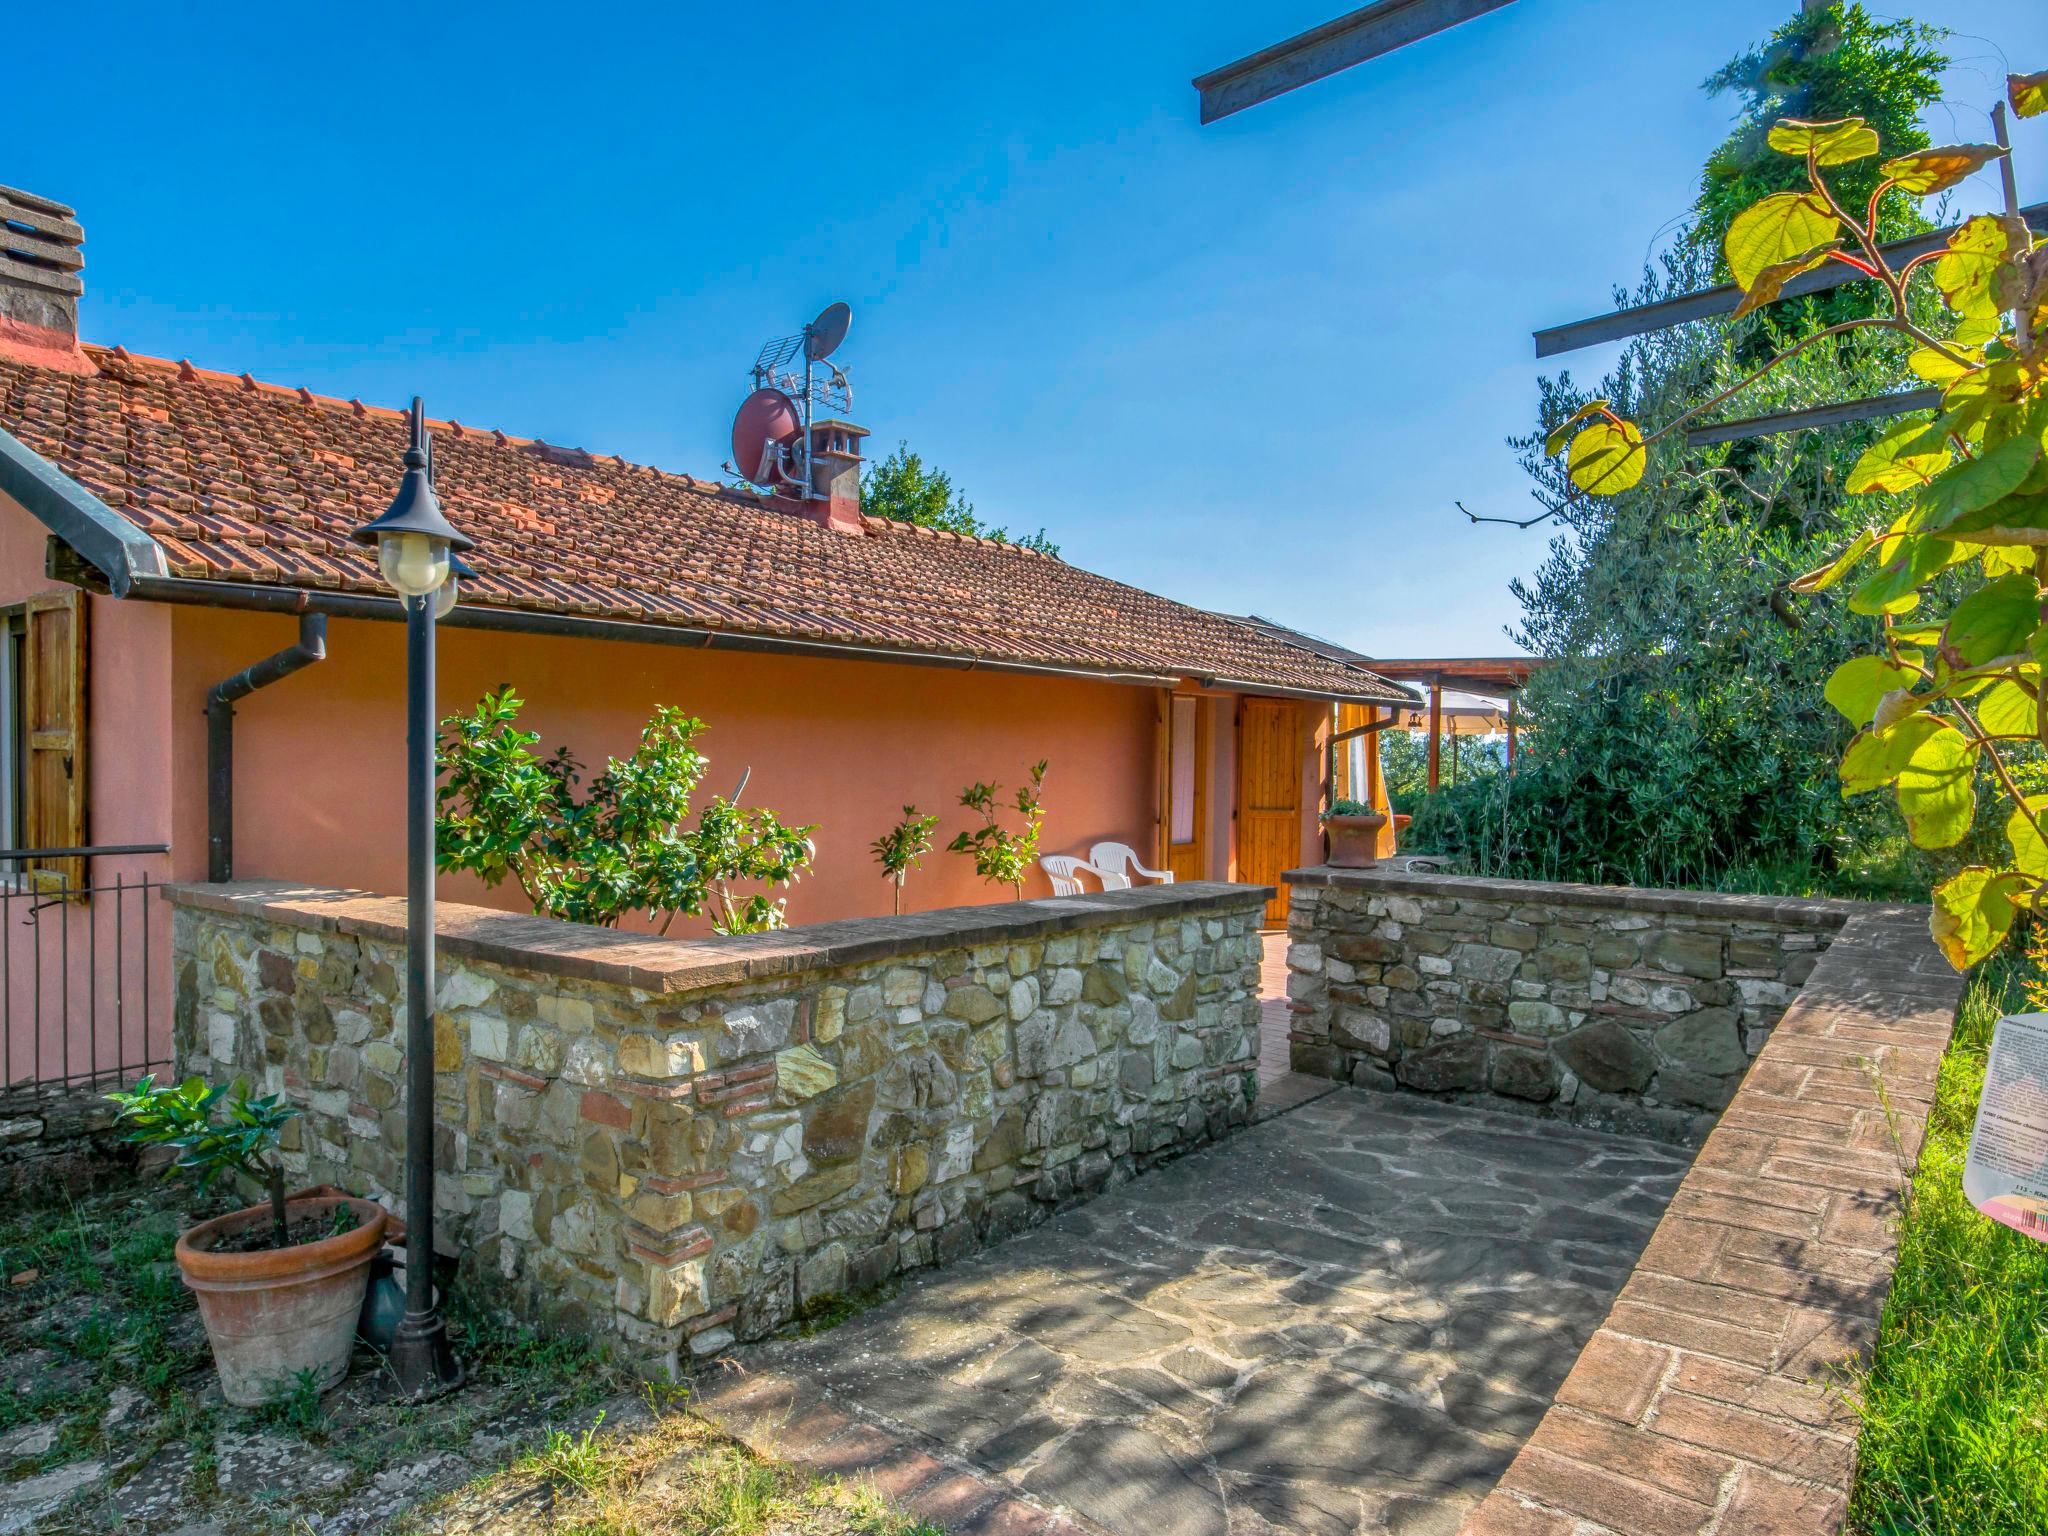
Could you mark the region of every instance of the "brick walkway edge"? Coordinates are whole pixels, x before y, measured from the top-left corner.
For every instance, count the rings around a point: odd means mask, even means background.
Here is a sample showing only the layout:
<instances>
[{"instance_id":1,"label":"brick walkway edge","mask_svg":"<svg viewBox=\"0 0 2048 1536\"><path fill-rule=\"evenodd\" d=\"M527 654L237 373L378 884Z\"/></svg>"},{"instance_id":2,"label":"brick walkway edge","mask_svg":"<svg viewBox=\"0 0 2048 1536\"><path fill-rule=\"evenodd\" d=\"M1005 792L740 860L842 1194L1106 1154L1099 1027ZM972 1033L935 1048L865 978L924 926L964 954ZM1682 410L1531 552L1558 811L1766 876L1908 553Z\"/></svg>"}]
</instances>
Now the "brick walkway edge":
<instances>
[{"instance_id":1,"label":"brick walkway edge","mask_svg":"<svg viewBox=\"0 0 2048 1536\"><path fill-rule=\"evenodd\" d=\"M1627 1283L1534 1433L1461 1536L1827 1536L1842 1529L1854 1467L1857 1421L1840 1396L1845 1364L1868 1354L1896 1259L1895 1217L1919 1147L1963 986L1929 942L1926 908L1871 908L1850 916L1781 1020L1701 1151Z\"/></svg>"}]
</instances>

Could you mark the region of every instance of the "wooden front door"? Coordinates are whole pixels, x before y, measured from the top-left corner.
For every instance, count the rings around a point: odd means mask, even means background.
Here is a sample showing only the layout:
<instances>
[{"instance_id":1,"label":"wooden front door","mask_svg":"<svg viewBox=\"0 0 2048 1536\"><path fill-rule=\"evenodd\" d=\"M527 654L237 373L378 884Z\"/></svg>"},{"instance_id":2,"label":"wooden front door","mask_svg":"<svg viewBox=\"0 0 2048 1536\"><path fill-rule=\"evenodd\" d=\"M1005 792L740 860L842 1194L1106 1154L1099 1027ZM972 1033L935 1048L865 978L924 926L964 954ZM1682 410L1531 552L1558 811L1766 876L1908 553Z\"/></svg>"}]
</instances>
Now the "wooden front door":
<instances>
[{"instance_id":1,"label":"wooden front door","mask_svg":"<svg viewBox=\"0 0 2048 1536\"><path fill-rule=\"evenodd\" d=\"M1298 708L1292 701L1247 697L1240 699L1238 714L1238 873L1243 882L1276 886L1278 892L1266 907L1267 926L1285 927L1288 909L1288 890L1278 877L1301 863L1301 815L1302 747Z\"/></svg>"},{"instance_id":2,"label":"wooden front door","mask_svg":"<svg viewBox=\"0 0 2048 1536\"><path fill-rule=\"evenodd\" d=\"M1174 695L1168 699L1166 790L1166 867L1179 883L1209 879L1208 854L1209 702L1192 696Z\"/></svg>"}]
</instances>

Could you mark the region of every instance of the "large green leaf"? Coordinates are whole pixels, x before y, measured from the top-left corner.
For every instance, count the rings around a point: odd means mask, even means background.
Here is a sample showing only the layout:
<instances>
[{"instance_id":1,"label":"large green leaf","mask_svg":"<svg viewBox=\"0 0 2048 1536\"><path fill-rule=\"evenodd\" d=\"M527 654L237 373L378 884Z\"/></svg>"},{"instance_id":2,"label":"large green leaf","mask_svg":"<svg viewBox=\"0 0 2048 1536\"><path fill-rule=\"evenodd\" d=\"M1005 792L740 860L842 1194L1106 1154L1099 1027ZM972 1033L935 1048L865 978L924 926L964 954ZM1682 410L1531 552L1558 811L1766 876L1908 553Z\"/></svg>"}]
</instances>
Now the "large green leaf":
<instances>
[{"instance_id":1,"label":"large green leaf","mask_svg":"<svg viewBox=\"0 0 2048 1536\"><path fill-rule=\"evenodd\" d=\"M1825 167L1849 163L1880 153L1879 135L1860 116L1842 119L1824 121L1782 120L1769 131L1767 138L1770 147L1788 155L1802 157L1811 154L1816 164Z\"/></svg>"},{"instance_id":2,"label":"large green leaf","mask_svg":"<svg viewBox=\"0 0 2048 1536\"><path fill-rule=\"evenodd\" d=\"M1870 724L1880 701L1891 692L1911 686L1919 675L1912 669L1895 663L1883 655L1856 656L1843 663L1832 674L1824 688L1824 698L1853 724L1859 726Z\"/></svg>"},{"instance_id":3,"label":"large green leaf","mask_svg":"<svg viewBox=\"0 0 2048 1536\"><path fill-rule=\"evenodd\" d=\"M2048 795L2027 796L2023 803L2026 810L2015 808L2008 820L2005 830L2008 841L2013 850L2015 864L2021 872L2038 880L2048 880L2048 844L2044 842L2034 823L2048 808Z\"/></svg>"},{"instance_id":4,"label":"large green leaf","mask_svg":"<svg viewBox=\"0 0 2048 1536\"><path fill-rule=\"evenodd\" d=\"M1996 737L2036 738L2038 730L2038 708L2035 696L2019 683L2007 678L1996 682L1974 706L1979 725L1987 732Z\"/></svg>"},{"instance_id":5,"label":"large green leaf","mask_svg":"<svg viewBox=\"0 0 2048 1536\"><path fill-rule=\"evenodd\" d=\"M1814 193L1785 192L1766 197L1737 217L1730 226L1723 248L1737 285L1746 291L1760 273L1776 264L1786 262L1810 252L1836 238L1840 222L1826 202Z\"/></svg>"},{"instance_id":6,"label":"large green leaf","mask_svg":"<svg viewBox=\"0 0 2048 1536\"><path fill-rule=\"evenodd\" d=\"M1994 144L1965 144L1929 148L1883 162L1879 169L1880 176L1896 183L1899 189L1915 196L1928 196L1948 190L1988 163L2007 152Z\"/></svg>"},{"instance_id":7,"label":"large green leaf","mask_svg":"<svg viewBox=\"0 0 2048 1536\"><path fill-rule=\"evenodd\" d=\"M1960 315L1995 319L2001 308L1994 294L1995 277L2016 251L2012 234L2000 217L1980 214L1968 220L1950 236L1947 253L1938 258L1932 266L1934 281L1952 308Z\"/></svg>"},{"instance_id":8,"label":"large green leaf","mask_svg":"<svg viewBox=\"0 0 2048 1536\"><path fill-rule=\"evenodd\" d=\"M1919 602L1918 588L1938 572L1969 557L1971 549L1959 543L1916 534L1895 540L1878 572L1855 589L1848 602L1851 610L1865 615L1908 612Z\"/></svg>"},{"instance_id":9,"label":"large green leaf","mask_svg":"<svg viewBox=\"0 0 2048 1536\"><path fill-rule=\"evenodd\" d=\"M2026 882L2017 872L1998 872L1982 866L1970 866L1934 889L1930 931L1935 942L1952 965L1960 971L1974 965L1997 949L2009 931L2015 914L2014 897Z\"/></svg>"},{"instance_id":10,"label":"large green leaf","mask_svg":"<svg viewBox=\"0 0 2048 1536\"><path fill-rule=\"evenodd\" d=\"M1952 454L1946 442L1936 437L1930 445L1929 420L1916 415L1915 419L1892 428L1862 454L1846 480L1845 488L1850 495L1876 491L1904 491L1926 485L1949 463Z\"/></svg>"},{"instance_id":11,"label":"large green leaf","mask_svg":"<svg viewBox=\"0 0 2048 1536\"><path fill-rule=\"evenodd\" d=\"M1915 350L1908 358L1908 366L1916 376L1930 383L1946 384L1971 372L1975 364L1952 357L1946 351L1924 346Z\"/></svg>"},{"instance_id":12,"label":"large green leaf","mask_svg":"<svg viewBox=\"0 0 2048 1536\"><path fill-rule=\"evenodd\" d=\"M1864 793L1896 781L1920 746L1943 729L1955 734L1952 728L1932 716L1923 714L1911 717L1885 730L1867 728L1857 734L1845 751L1839 767L1844 796Z\"/></svg>"},{"instance_id":13,"label":"large green leaf","mask_svg":"<svg viewBox=\"0 0 2048 1536\"><path fill-rule=\"evenodd\" d=\"M1854 540L1828 564L1797 577L1789 584L1792 590L1804 593L1818 592L1835 584L1854 567L1876 543L1878 536L1874 530L1866 529L1858 534Z\"/></svg>"},{"instance_id":14,"label":"large green leaf","mask_svg":"<svg viewBox=\"0 0 2048 1536\"><path fill-rule=\"evenodd\" d=\"M1962 514L1972 513L2012 494L2022 484L2041 456L2041 442L2030 433L2022 433L1950 465L1925 486L1917 501L1925 516L1924 527L1944 527Z\"/></svg>"},{"instance_id":15,"label":"large green leaf","mask_svg":"<svg viewBox=\"0 0 2048 1536\"><path fill-rule=\"evenodd\" d=\"M1771 264L1755 274L1731 318L1740 319L1755 310L1778 299L1786 283L1794 277L1823 265L1841 248L1838 241L1831 242L1786 260Z\"/></svg>"},{"instance_id":16,"label":"large green leaf","mask_svg":"<svg viewBox=\"0 0 2048 1536\"><path fill-rule=\"evenodd\" d=\"M1613 495L1631 488L1641 480L1646 462L1646 451L1641 433L1633 423L1601 420L1585 428L1572 439L1567 463L1569 476L1580 491L1596 495Z\"/></svg>"},{"instance_id":17,"label":"large green leaf","mask_svg":"<svg viewBox=\"0 0 2048 1536\"><path fill-rule=\"evenodd\" d=\"M2008 98L2016 115L2022 118L2030 118L2048 112L2048 70L2026 75L2009 75L2008 80Z\"/></svg>"},{"instance_id":18,"label":"large green leaf","mask_svg":"<svg viewBox=\"0 0 2048 1536\"><path fill-rule=\"evenodd\" d=\"M1948 664L1959 669L1983 666L1999 657L2023 653L2031 636L2040 625L2040 588L2031 575L2013 574L1991 581L1964 597L1953 609L1943 630L1942 654Z\"/></svg>"},{"instance_id":19,"label":"large green leaf","mask_svg":"<svg viewBox=\"0 0 2048 1536\"><path fill-rule=\"evenodd\" d=\"M1940 723L1939 728L1914 745L1896 781L1898 802L1905 817L1910 840L1921 848L1951 847L1968 833L1975 816L1975 753L1969 739L1953 727ZM1894 728L1894 734L1928 717L1916 715Z\"/></svg>"},{"instance_id":20,"label":"large green leaf","mask_svg":"<svg viewBox=\"0 0 2048 1536\"><path fill-rule=\"evenodd\" d=\"M1994 528L2025 529L2048 529L2048 495L2012 494L1951 520L1942 530L1945 537L1981 532Z\"/></svg>"}]
</instances>

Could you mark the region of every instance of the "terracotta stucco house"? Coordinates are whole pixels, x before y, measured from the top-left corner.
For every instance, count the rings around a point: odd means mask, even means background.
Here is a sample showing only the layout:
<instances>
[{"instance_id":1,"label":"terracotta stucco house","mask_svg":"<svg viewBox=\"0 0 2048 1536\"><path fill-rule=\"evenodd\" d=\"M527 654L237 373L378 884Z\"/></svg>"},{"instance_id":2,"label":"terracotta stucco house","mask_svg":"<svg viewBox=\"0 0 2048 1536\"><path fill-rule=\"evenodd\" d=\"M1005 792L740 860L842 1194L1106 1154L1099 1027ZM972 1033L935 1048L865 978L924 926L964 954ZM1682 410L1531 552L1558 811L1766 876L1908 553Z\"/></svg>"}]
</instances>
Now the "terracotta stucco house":
<instances>
[{"instance_id":1,"label":"terracotta stucco house","mask_svg":"<svg viewBox=\"0 0 2048 1536\"><path fill-rule=\"evenodd\" d=\"M1050 759L1043 851L1084 853L1096 840L1119 839L1182 877L1272 882L1284 868L1317 860L1335 706L1393 704L1407 695L1368 670L1027 550L861 515L857 428L819 429L816 499L772 496L452 421L431 422L441 504L478 547L440 643L438 697L443 715L510 681L528 701L525 722L592 762L629 751L654 705L670 702L706 721L707 795L751 770L745 799L819 828L814 873L787 894L792 923L887 912L891 895L868 850L908 802L941 814L940 842L968 823L959 789L978 778L1014 787L1033 761ZM6 845L166 844L170 852L139 866L157 877L267 876L386 892L403 890L403 624L373 558L347 535L390 502L407 431L402 412L77 340L78 227L64 206L0 188L0 600L8 624ZM295 644L305 615L325 616L324 654L236 704L225 792L209 796L208 694L218 683ZM921 908L1006 898L941 846L910 881L906 905ZM516 907L519 891L444 876L446 899ZM18 1024L7 1079L23 1072Z\"/></svg>"}]
</instances>

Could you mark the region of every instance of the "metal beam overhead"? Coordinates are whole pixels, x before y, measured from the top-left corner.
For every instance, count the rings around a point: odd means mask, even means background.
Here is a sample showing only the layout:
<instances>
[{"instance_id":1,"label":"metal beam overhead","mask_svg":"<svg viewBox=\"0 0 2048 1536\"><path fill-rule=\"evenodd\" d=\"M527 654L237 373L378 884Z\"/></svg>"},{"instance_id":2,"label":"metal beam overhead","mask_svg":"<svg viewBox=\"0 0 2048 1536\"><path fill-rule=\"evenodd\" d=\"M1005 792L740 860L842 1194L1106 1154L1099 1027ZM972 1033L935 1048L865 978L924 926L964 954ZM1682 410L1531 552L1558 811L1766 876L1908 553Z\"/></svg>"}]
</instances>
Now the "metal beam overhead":
<instances>
[{"instance_id":1,"label":"metal beam overhead","mask_svg":"<svg viewBox=\"0 0 2048 1536\"><path fill-rule=\"evenodd\" d=\"M1639 335L1672 326L1732 313L1741 301L1742 291L1732 284L1622 310L1534 333L1536 355L1540 358ZM1831 289L1846 281L1872 280L1840 263L1832 263L1786 282L1782 296L1792 298ZM1886 244L1880 248L1894 266L1944 246L1953 229L1945 229ZM2048 204L2036 204L2020 211L2035 232L2048 232Z\"/></svg>"},{"instance_id":2,"label":"metal beam overhead","mask_svg":"<svg viewBox=\"0 0 2048 1536\"><path fill-rule=\"evenodd\" d=\"M1194 79L1193 84L1200 94L1200 122L1207 124L1507 5L1513 0L1379 0L1363 8Z\"/></svg>"},{"instance_id":3,"label":"metal beam overhead","mask_svg":"<svg viewBox=\"0 0 2048 1536\"><path fill-rule=\"evenodd\" d=\"M1738 420L1689 430L1684 441L1688 448L1773 435L1855 421L1884 418L1939 406L1941 390L1927 388Z\"/></svg>"}]
</instances>

